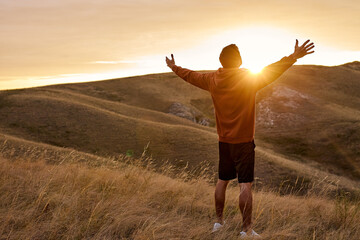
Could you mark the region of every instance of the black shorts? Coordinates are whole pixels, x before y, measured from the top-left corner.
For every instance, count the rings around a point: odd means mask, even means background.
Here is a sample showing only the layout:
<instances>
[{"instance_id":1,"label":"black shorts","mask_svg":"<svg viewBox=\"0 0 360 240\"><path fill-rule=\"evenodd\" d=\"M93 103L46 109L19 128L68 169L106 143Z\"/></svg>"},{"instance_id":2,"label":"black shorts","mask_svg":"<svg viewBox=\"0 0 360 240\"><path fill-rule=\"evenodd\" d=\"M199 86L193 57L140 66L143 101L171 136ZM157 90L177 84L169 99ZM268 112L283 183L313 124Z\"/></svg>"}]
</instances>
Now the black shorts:
<instances>
[{"instance_id":1,"label":"black shorts","mask_svg":"<svg viewBox=\"0 0 360 240\"><path fill-rule=\"evenodd\" d=\"M255 144L253 140L252 142L232 144L230 143L219 142L219 180L231 180L237 177L239 183L243 183L252 182L254 179L254 168L255 148Z\"/></svg>"}]
</instances>

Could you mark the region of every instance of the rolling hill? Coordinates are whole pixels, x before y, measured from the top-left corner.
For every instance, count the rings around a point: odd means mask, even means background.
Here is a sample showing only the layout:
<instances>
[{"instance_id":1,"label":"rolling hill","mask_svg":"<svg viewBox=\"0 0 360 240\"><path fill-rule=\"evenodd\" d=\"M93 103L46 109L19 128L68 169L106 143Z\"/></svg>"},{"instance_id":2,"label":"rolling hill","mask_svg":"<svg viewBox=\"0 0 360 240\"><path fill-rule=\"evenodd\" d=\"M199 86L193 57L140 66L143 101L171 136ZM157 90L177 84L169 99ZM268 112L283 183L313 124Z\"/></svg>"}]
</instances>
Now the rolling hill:
<instances>
[{"instance_id":1,"label":"rolling hill","mask_svg":"<svg viewBox=\"0 0 360 240\"><path fill-rule=\"evenodd\" d=\"M2 155L15 156L21 147L27 146L33 149L40 145L42 149L50 148L67 149L95 156L115 158L126 154L137 158L143 155L151 156L156 164L160 165L167 161L179 168L188 167L189 171L209 165L209 171L215 180L218 157L217 140L211 97L207 92L192 86L180 79L174 73L164 73L85 83L67 84L0 92L0 134L3 144ZM357 191L360 187L360 78L359 61L334 67L308 65L294 66L273 84L260 91L257 98L257 121L256 142L257 146L256 187L278 188L279 184L286 182L289 186L296 187L299 179L310 185L323 180L350 191ZM194 122L168 113L174 103L182 106L187 115L193 115ZM203 119L207 120L209 126L198 125Z\"/></svg>"}]
</instances>

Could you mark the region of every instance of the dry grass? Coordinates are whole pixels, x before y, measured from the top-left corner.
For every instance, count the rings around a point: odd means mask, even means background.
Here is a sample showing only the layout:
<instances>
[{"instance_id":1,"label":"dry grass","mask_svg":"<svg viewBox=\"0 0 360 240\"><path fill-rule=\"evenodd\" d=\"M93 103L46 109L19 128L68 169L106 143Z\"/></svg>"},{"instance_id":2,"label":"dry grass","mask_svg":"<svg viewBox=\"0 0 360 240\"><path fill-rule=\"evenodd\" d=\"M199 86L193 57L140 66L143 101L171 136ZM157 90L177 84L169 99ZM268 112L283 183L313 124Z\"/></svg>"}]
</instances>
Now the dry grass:
<instances>
[{"instance_id":1,"label":"dry grass","mask_svg":"<svg viewBox=\"0 0 360 240\"><path fill-rule=\"evenodd\" d=\"M213 196L214 187L207 178L189 178L187 172L174 172L171 166L165 164L161 169L162 174L153 170L150 160L144 164L144 159L136 159L125 157L114 159L103 159L102 166L93 166L90 161L77 162L78 154L59 154L58 163L50 164L40 159L36 159L36 154L30 150L26 153L30 158L7 159L0 156L0 239L149 239L238 239L239 235L241 220L237 205L238 187L229 187L225 214L227 226L217 234L210 233L215 218ZM360 220L360 201L348 201L345 193L341 194L334 200L327 200L321 196L313 194L300 197L290 195L281 197L275 192L263 192L255 192L254 218L255 228L266 239L360 239L360 230L358 224Z\"/></svg>"}]
</instances>

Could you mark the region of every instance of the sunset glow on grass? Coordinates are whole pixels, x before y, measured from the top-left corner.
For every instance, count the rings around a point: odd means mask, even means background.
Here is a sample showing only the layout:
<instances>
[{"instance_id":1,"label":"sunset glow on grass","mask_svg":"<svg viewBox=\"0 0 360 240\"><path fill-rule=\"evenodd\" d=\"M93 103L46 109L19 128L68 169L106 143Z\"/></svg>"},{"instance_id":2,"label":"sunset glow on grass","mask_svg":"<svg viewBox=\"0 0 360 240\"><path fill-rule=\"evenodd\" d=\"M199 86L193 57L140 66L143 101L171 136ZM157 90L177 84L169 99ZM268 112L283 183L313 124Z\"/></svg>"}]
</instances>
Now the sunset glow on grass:
<instances>
[{"instance_id":1,"label":"sunset glow on grass","mask_svg":"<svg viewBox=\"0 0 360 240\"><path fill-rule=\"evenodd\" d=\"M360 240L360 0L309 0L295 1L273 0L252 1L238 0L151 0L30 0L0 0L0 239L107 239L166 240L171 239L224 240L247 239L282 240Z\"/></svg>"}]
</instances>

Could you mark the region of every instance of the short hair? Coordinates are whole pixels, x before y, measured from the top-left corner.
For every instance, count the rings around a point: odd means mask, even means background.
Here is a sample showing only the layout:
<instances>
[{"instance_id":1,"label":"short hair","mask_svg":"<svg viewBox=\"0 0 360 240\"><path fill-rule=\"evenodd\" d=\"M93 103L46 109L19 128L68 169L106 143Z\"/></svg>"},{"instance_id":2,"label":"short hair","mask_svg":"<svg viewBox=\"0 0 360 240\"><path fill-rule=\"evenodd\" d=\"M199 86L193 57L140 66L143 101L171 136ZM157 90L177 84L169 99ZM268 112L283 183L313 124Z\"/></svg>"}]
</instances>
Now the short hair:
<instances>
[{"instance_id":1,"label":"short hair","mask_svg":"<svg viewBox=\"0 0 360 240\"><path fill-rule=\"evenodd\" d=\"M219 59L221 63L224 68L233 68L240 67L242 63L242 61L238 47L234 44L230 44L222 49Z\"/></svg>"}]
</instances>

